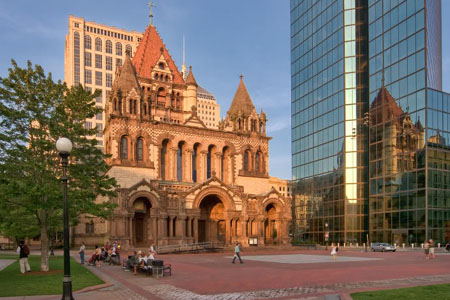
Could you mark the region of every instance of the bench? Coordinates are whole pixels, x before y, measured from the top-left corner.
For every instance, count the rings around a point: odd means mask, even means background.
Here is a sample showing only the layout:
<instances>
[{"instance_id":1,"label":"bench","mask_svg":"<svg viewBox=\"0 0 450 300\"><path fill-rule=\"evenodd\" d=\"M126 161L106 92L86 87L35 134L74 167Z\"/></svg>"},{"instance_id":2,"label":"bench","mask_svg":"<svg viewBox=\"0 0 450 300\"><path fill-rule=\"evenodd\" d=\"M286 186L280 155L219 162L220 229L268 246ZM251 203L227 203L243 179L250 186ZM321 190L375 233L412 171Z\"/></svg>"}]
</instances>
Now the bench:
<instances>
[{"instance_id":1,"label":"bench","mask_svg":"<svg viewBox=\"0 0 450 300\"><path fill-rule=\"evenodd\" d=\"M164 265L164 262L161 260L153 260L151 263L151 270L153 277L162 277L166 274L170 276L171 276L171 264L168 264Z\"/></svg>"}]
</instances>

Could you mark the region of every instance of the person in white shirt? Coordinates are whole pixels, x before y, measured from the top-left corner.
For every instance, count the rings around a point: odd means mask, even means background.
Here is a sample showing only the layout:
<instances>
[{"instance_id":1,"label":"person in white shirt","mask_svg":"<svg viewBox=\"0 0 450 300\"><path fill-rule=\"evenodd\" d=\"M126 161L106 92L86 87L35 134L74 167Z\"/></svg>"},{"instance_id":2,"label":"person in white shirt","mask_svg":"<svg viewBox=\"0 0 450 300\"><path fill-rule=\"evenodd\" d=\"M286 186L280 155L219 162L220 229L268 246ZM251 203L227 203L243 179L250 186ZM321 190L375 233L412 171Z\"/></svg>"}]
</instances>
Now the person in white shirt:
<instances>
[{"instance_id":1,"label":"person in white shirt","mask_svg":"<svg viewBox=\"0 0 450 300\"><path fill-rule=\"evenodd\" d=\"M83 241L79 251L81 264L84 265L85 259L85 244Z\"/></svg>"}]
</instances>

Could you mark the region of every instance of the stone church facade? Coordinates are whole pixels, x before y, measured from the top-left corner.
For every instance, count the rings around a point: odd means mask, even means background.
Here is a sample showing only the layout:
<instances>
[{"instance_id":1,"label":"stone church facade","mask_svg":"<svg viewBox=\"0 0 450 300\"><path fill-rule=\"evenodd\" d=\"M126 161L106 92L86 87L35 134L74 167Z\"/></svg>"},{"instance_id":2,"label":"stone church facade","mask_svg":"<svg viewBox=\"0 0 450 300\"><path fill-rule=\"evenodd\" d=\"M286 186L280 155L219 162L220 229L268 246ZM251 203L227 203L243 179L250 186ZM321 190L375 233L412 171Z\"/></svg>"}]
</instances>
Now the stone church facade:
<instances>
[{"instance_id":1,"label":"stone church facade","mask_svg":"<svg viewBox=\"0 0 450 300\"><path fill-rule=\"evenodd\" d=\"M258 244L288 244L291 215L291 199L273 186L273 182L287 183L268 175L270 137L266 136L266 116L264 112L257 113L242 77L225 119L220 122L218 129L208 128L197 115L197 98L198 86L191 67L187 76L179 71L154 26L149 25L133 58L128 53L121 68L116 75L105 109L106 120L104 129L105 153L110 154L108 175L116 178L119 185L116 198L99 198L98 201L110 201L117 204L114 214L106 220L84 216L75 230L75 243L100 244L107 240L119 240L124 247L143 247L151 244L160 245L184 244L209 241L230 244L238 241L247 246L250 238L258 238Z\"/></svg>"}]
</instances>

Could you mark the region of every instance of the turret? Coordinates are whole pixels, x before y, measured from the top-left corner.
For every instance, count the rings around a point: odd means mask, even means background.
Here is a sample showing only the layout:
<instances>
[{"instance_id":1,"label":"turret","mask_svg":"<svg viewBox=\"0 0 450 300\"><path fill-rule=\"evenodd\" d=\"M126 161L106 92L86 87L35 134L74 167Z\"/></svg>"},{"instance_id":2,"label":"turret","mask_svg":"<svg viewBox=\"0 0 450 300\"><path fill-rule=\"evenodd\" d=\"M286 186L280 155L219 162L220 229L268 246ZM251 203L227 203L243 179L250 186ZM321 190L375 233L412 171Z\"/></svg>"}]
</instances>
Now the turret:
<instances>
[{"instance_id":1,"label":"turret","mask_svg":"<svg viewBox=\"0 0 450 300\"><path fill-rule=\"evenodd\" d=\"M186 89L184 93L184 104L185 110L190 111L193 107L197 108L197 91L198 85L193 74L192 70L192 66L190 66L189 69L189 73L186 79L185 86L186 84Z\"/></svg>"}]
</instances>

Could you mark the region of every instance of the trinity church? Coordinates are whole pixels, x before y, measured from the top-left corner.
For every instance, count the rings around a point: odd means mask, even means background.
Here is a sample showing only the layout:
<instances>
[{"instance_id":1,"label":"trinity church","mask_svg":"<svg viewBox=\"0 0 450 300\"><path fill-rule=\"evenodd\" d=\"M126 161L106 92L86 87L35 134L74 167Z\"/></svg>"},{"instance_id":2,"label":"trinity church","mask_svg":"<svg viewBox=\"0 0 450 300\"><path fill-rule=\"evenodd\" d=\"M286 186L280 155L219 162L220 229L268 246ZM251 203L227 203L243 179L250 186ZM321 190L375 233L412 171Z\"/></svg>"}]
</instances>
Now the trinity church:
<instances>
[{"instance_id":1,"label":"trinity church","mask_svg":"<svg viewBox=\"0 0 450 300\"><path fill-rule=\"evenodd\" d=\"M266 133L267 118L263 111L257 112L241 76L234 98L225 118L214 128L208 127L198 115L198 93L206 91L198 85L192 69L179 71L155 27L149 24L133 57L127 52L122 65L117 72L105 105L104 152L110 155L107 161L111 167L107 174L116 179L119 186L116 198L101 198L97 201L110 201L118 204L112 216L106 220L85 215L74 230L74 241L76 245L84 241L89 245L117 240L125 247L142 247L150 245L170 245L214 241L230 244L238 241L246 246L251 238L260 245L288 243L291 218L291 197L280 192L279 185L289 186L285 180L269 177L269 139Z\"/></svg>"}]
</instances>

